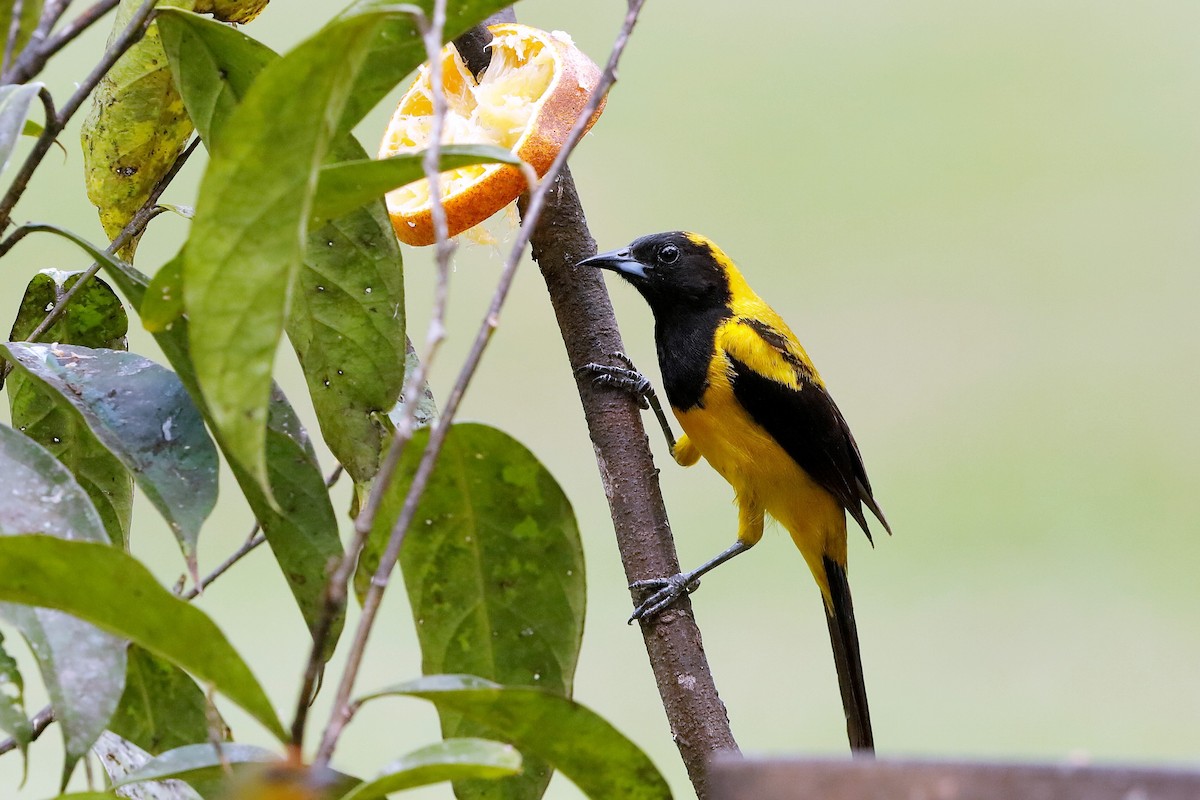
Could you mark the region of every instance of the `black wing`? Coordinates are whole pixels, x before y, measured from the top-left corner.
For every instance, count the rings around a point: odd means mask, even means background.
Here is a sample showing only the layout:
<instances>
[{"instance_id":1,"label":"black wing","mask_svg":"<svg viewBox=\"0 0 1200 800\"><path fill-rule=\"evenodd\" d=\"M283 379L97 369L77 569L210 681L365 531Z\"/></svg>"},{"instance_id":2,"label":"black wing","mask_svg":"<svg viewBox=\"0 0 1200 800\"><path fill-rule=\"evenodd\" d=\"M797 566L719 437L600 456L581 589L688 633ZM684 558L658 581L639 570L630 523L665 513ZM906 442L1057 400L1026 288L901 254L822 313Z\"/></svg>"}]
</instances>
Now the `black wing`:
<instances>
[{"instance_id":1,"label":"black wing","mask_svg":"<svg viewBox=\"0 0 1200 800\"><path fill-rule=\"evenodd\" d=\"M871 536L863 510L864 504L891 534L890 527L874 498L856 442L842 414L825 389L798 370L798 388L791 387L756 372L730 354L733 394L754 420L763 427L813 480L832 494L862 528L870 540Z\"/></svg>"}]
</instances>

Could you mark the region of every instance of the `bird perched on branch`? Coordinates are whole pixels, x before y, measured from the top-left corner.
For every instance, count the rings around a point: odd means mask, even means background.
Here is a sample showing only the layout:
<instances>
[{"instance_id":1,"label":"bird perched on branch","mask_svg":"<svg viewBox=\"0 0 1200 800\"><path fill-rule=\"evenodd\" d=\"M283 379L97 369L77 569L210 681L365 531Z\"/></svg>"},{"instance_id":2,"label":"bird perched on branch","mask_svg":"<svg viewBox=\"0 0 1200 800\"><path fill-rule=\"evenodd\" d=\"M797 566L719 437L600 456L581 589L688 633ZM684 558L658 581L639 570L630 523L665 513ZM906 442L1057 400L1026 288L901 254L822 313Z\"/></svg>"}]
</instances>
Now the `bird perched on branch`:
<instances>
[{"instance_id":1,"label":"bird perched on branch","mask_svg":"<svg viewBox=\"0 0 1200 800\"><path fill-rule=\"evenodd\" d=\"M782 318L751 289L731 259L708 238L684 231L645 235L626 247L583 260L578 264L612 270L631 283L647 301L654 315L657 352L667 399L685 434L676 441L650 384L623 355L615 354L622 366L590 364L582 368L601 382L633 393L657 414L677 463L690 467L702 456L734 487L740 511L736 543L695 570L631 585L649 593L631 619L649 619L695 588L701 575L754 546L762 537L766 513L781 523L788 531L813 573L823 599L852 749L873 751L873 739L847 571L847 512L870 538L864 507L891 531L873 495L855 440L810 359Z\"/></svg>"}]
</instances>

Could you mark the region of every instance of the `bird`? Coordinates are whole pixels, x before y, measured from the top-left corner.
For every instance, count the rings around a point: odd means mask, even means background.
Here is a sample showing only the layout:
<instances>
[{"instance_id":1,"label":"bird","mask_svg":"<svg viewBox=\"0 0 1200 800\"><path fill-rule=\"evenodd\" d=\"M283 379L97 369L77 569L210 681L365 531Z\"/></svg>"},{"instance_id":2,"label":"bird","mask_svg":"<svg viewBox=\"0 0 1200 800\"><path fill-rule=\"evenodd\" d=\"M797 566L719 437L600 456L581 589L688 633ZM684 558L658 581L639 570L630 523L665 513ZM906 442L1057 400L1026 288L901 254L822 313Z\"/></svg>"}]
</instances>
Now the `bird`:
<instances>
[{"instance_id":1,"label":"bird","mask_svg":"<svg viewBox=\"0 0 1200 800\"><path fill-rule=\"evenodd\" d=\"M576 265L611 270L633 285L650 307L663 388L683 435L676 440L651 384L623 353L612 354L620 364L588 363L579 368L597 382L635 394L641 407L654 409L675 461L686 468L703 458L735 489L739 526L734 544L696 569L667 577L636 581L629 588L648 594L629 620L649 620L697 587L699 577L759 543L768 514L787 530L818 584L825 610L851 749L861 755L875 750L847 569L847 513L874 544L864 508L891 534L891 529L874 497L855 438L807 353L782 318L750 287L737 265L712 240L693 232L673 231L642 236L625 247L584 259Z\"/></svg>"}]
</instances>

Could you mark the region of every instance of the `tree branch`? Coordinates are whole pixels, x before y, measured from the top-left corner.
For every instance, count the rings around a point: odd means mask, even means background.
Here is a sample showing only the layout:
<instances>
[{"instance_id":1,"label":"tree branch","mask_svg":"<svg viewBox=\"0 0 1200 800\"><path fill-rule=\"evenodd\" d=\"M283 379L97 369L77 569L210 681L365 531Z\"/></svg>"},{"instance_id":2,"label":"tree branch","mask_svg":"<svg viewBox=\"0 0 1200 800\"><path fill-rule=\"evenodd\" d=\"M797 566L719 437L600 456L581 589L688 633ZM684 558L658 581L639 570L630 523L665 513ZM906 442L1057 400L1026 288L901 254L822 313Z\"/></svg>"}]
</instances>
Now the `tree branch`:
<instances>
[{"instance_id":1,"label":"tree branch","mask_svg":"<svg viewBox=\"0 0 1200 800\"><path fill-rule=\"evenodd\" d=\"M58 32L51 37L47 28L40 37L36 34L12 63L5 61L5 70L1 80L5 83L24 83L40 73L52 56L118 5L119 0L100 0L64 25Z\"/></svg>"},{"instance_id":2,"label":"tree branch","mask_svg":"<svg viewBox=\"0 0 1200 800\"><path fill-rule=\"evenodd\" d=\"M630 0L630 11L613 47L608 63L584 109L568 133L559 152L540 183L531 191L524 220L507 257L490 304L440 415L431 428L429 440L419 462L397 519L390 531L388 542L362 604L362 611L335 699L332 713L314 762L318 767L327 765L343 730L357 707L350 696L381 601L395 568L404 539L438 458L458 408L495 330L526 246L529 242L551 189L564 169L569 156L582 137L585 127L615 81L616 67L643 0ZM404 437L398 425L391 449ZM385 483L392 477L380 475L376 483Z\"/></svg>"},{"instance_id":3,"label":"tree branch","mask_svg":"<svg viewBox=\"0 0 1200 800\"><path fill-rule=\"evenodd\" d=\"M654 465L637 403L627 394L596 387L588 375L577 375L576 382L614 525L617 541L628 581L679 573L680 569ZM597 253L573 180L565 168L558 178L531 239L533 257L541 268L572 370L587 363L608 361L611 353L624 351L606 287L598 270L574 270L576 262ZM686 598L642 627L644 641L672 733L699 799L708 796L707 760L714 752L738 750L705 656L700 631L692 615L690 603ZM457 40L460 50L470 47L475 38ZM634 18L641 3L632 0L629 13Z\"/></svg>"},{"instance_id":4,"label":"tree branch","mask_svg":"<svg viewBox=\"0 0 1200 800\"><path fill-rule=\"evenodd\" d=\"M13 0L9 12L11 16L10 23L5 42L2 65L2 70L6 72L13 56L21 25L21 19L23 15L23 0Z\"/></svg>"},{"instance_id":5,"label":"tree branch","mask_svg":"<svg viewBox=\"0 0 1200 800\"><path fill-rule=\"evenodd\" d=\"M106 49L100 61L63 106L55 118L46 120L45 128L0 203L0 233L10 226L12 211L27 187L30 179L52 145L74 114L116 62L128 49L142 37L158 0L144 0L127 25Z\"/></svg>"}]
</instances>

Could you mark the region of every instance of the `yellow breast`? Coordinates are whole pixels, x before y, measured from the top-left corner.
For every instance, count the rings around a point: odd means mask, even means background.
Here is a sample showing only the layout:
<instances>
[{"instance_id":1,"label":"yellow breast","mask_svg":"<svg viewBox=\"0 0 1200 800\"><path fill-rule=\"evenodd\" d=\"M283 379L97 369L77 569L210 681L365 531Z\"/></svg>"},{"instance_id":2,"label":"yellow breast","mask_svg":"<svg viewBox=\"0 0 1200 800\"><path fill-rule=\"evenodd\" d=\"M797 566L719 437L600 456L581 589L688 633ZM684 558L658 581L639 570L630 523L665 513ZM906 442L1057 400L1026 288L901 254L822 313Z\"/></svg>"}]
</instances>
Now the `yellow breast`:
<instances>
[{"instance_id":1,"label":"yellow breast","mask_svg":"<svg viewBox=\"0 0 1200 800\"><path fill-rule=\"evenodd\" d=\"M734 488L740 506L769 514L787 529L823 587L822 555L829 555L844 564L846 532L844 511L831 494L813 481L766 431L754 421L737 400L733 392L728 363L723 356L710 363L708 375L709 385L704 395L703 405L684 411L672 409L696 451Z\"/></svg>"}]
</instances>

